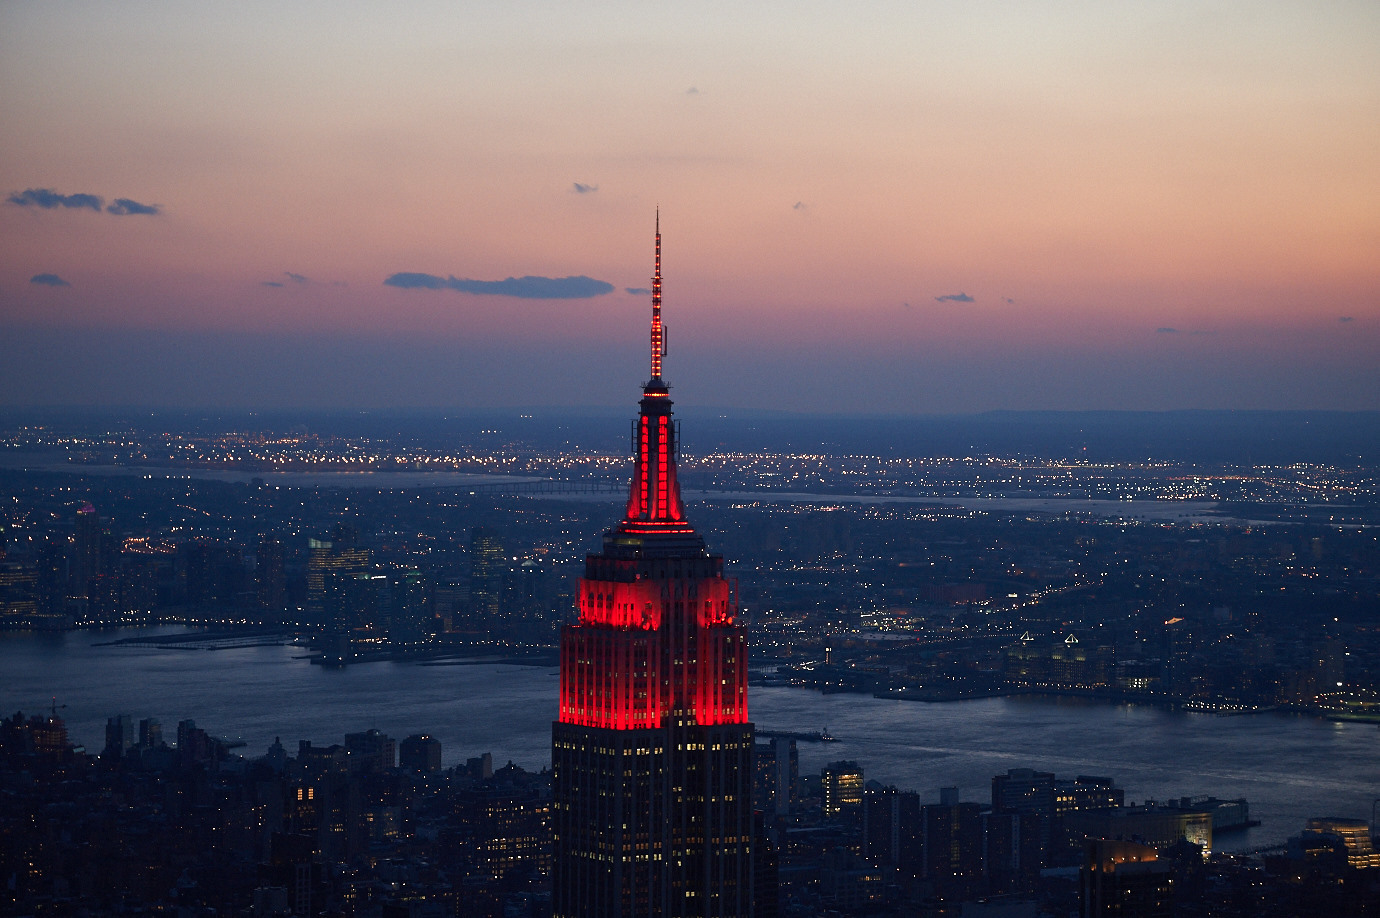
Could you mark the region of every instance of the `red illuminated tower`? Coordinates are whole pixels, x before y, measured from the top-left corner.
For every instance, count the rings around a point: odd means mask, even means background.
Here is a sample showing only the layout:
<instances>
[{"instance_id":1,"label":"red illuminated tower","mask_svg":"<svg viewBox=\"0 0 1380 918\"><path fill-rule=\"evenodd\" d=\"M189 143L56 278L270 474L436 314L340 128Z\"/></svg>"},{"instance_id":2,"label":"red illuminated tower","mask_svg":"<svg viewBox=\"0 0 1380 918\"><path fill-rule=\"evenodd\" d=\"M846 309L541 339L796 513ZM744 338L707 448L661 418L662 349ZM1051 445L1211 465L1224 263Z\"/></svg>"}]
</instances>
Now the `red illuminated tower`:
<instances>
[{"instance_id":1,"label":"red illuminated tower","mask_svg":"<svg viewBox=\"0 0 1380 918\"><path fill-rule=\"evenodd\" d=\"M651 377L645 384L634 434L635 468L625 515L603 538L603 551L588 557L578 588L579 620L562 634L559 720L553 725L556 848L553 895L553 916L744 916L752 914L751 797L753 728L746 715L746 632L736 624L735 585L723 576L723 556L711 554L686 518L676 475L677 435L667 386L660 376L666 343L661 318L661 242L658 220L652 294Z\"/></svg>"}]
</instances>

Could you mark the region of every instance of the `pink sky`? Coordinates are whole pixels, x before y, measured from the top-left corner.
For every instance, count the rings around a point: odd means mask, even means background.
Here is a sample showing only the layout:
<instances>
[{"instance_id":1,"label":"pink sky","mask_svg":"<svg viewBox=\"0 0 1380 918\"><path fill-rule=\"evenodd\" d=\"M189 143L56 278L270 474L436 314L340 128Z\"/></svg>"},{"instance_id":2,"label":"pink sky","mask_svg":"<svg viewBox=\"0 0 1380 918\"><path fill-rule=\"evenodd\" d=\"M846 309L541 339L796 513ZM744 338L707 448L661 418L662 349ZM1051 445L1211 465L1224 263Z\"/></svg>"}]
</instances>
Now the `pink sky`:
<instances>
[{"instance_id":1,"label":"pink sky","mask_svg":"<svg viewBox=\"0 0 1380 918\"><path fill-rule=\"evenodd\" d=\"M641 382L647 299L624 290L648 286L653 209L662 206L671 379L681 400L724 407L924 412L1019 408L1375 408L1380 389L1380 5L1371 3L1071 3L685 4L7 4L0 7L0 196L0 325L0 403L386 407L620 403ZM383 285L399 271L475 280L586 275L616 288L600 297L548 300ZM157 206L156 215L41 204L39 190Z\"/></svg>"}]
</instances>

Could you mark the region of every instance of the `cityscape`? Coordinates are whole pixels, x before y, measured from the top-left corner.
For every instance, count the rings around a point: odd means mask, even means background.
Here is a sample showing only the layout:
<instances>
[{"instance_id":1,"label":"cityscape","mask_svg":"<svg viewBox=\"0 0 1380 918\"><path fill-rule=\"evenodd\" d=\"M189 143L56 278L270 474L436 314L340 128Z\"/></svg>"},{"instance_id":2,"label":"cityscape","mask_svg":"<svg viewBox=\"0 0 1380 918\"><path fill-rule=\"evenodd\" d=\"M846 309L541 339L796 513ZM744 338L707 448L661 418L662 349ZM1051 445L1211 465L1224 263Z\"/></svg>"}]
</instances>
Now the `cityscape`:
<instances>
[{"instance_id":1,"label":"cityscape","mask_svg":"<svg viewBox=\"0 0 1380 918\"><path fill-rule=\"evenodd\" d=\"M1356 918L1380 915L1380 136L1380 4L1129 0L1117 4L993 3L338 3L0 3L0 690L0 917L79 918Z\"/></svg>"},{"instance_id":2,"label":"cityscape","mask_svg":"<svg viewBox=\"0 0 1380 918\"><path fill-rule=\"evenodd\" d=\"M1141 462L1022 456L913 457L815 452L678 452L685 504L667 525L678 533L688 515L723 556L722 587L744 625L744 692L838 699L827 721L758 725L740 770L751 807L726 837L752 840L737 894L757 915L1071 914L1128 883L1179 915L1367 914L1376 891L1369 793L1290 825L1231 780L1203 788L1185 769L1162 799L1100 770L1094 754L1066 773L1022 765L917 787L863 757L861 698L915 712L998 701L1164 711L1213 725L1286 717L1373 730L1380 724L1380 565L1373 469L1354 459L1287 465L1218 465L1177 457ZM5 431L3 628L15 638L88 634L89 654L220 655L284 651L277 666L338 671L401 666L540 673L560 668L561 629L585 617L577 567L644 471L625 455L522 437L521 418L473 420L448 457L382 436L152 432L129 420L100 432L21 426ZM84 711L84 736L68 730L68 700L42 689L5 721L7 869L21 913L188 908L208 913L545 915L583 913L559 898L559 845L564 817L551 759L514 763L504 747L449 749L430 731L393 737L385 727L250 742L147 701L143 711ZM90 815L59 834L27 831L71 807ZM1374 780L1374 737L1364 738L1360 787ZM274 462L271 444L310 455L310 477L296 459ZM124 842L110 852L81 839L114 831ZM1239 756L1233 736L1220 734L1217 755Z\"/></svg>"}]
</instances>

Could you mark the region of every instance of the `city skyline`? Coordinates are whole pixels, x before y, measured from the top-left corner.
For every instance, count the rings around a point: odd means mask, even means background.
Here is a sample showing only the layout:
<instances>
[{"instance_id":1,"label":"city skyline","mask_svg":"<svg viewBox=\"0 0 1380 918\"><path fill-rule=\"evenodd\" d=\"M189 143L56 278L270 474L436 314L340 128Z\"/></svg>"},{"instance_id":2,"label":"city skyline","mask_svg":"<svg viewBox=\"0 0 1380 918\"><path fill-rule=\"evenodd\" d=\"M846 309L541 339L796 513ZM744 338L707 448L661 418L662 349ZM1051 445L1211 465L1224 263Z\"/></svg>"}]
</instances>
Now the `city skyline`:
<instances>
[{"instance_id":1,"label":"city skyline","mask_svg":"<svg viewBox=\"0 0 1380 918\"><path fill-rule=\"evenodd\" d=\"M634 320L650 296L643 257L646 228L658 203L675 244L666 268L678 397L690 404L738 409L912 414L996 409L1367 408L1379 401L1376 240L1380 230L1373 49L1380 17L1373 5L1129 5L1107 10L1050 2L1026 6L876 7L865 17L821 7L568 9L557 5L357 7L333 16L320 4L218 10L153 5L8 7L0 14L0 110L16 130L0 156L1 389L9 406L133 404L239 408L380 408L616 405L644 354Z\"/></svg>"}]
</instances>

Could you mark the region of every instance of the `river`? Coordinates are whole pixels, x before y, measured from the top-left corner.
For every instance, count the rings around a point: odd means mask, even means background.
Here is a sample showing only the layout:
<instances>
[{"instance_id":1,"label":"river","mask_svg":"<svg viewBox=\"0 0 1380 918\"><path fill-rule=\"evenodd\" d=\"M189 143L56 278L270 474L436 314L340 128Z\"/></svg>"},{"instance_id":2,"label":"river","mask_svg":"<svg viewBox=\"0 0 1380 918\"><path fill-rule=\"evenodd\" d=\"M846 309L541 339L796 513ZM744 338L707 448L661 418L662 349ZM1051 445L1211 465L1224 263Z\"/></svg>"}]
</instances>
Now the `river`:
<instances>
[{"instance_id":1,"label":"river","mask_svg":"<svg viewBox=\"0 0 1380 918\"><path fill-rule=\"evenodd\" d=\"M1343 723L1279 713L1226 717L1072 699L998 698L932 704L784 687L752 687L749 698L751 717L760 729L808 732L827 727L836 743L799 743L801 772L816 772L827 762L846 757L861 763L867 778L921 792L922 801L937 801L939 787L958 786L963 800L988 801L991 777L1010 768L1029 767L1068 777L1083 774L1111 777L1125 789L1127 802L1197 795L1247 798L1260 827L1216 839L1220 850L1241 850L1283 842L1313 816L1335 815L1370 819L1373 799L1380 797L1380 731L1375 724ZM550 762L550 724L557 706L558 677L554 666L429 665L413 662L378 662L333 669L309 665L299 647L263 646L212 651L104 644L125 636L176 633L180 628L94 632L0 633L0 712L38 713L57 703L73 741L99 753L108 716L158 717L168 738L175 736L177 720L192 719L214 736L245 741L243 755L261 755L277 736L292 754L300 738L323 744L343 741L343 734L375 727L398 739L423 731L440 739L446 766L489 751L498 766L510 760L528 769L543 768Z\"/></svg>"}]
</instances>

